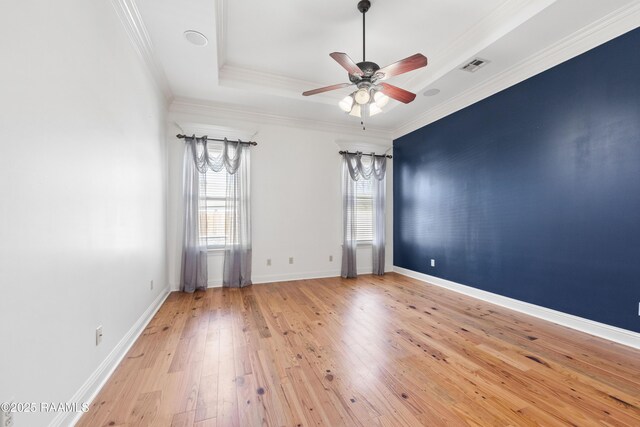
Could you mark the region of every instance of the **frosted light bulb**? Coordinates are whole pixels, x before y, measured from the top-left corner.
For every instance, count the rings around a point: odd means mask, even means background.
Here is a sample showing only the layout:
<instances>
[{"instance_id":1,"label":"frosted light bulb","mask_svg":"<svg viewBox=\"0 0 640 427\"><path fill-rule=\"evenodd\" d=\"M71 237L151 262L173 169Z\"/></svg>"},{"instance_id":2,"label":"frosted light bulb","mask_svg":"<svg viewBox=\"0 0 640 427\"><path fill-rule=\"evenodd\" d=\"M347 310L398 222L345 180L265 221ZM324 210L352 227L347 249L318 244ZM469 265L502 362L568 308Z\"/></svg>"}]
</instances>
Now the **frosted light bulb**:
<instances>
[{"instance_id":1,"label":"frosted light bulb","mask_svg":"<svg viewBox=\"0 0 640 427\"><path fill-rule=\"evenodd\" d=\"M354 98L350 95L342 99L338 104L341 109L346 112L350 112L352 108L354 103Z\"/></svg>"},{"instance_id":2,"label":"frosted light bulb","mask_svg":"<svg viewBox=\"0 0 640 427\"><path fill-rule=\"evenodd\" d=\"M374 98L375 103L379 108L383 108L388 102L389 101L389 97L384 94L383 93L379 91L375 93Z\"/></svg>"},{"instance_id":3,"label":"frosted light bulb","mask_svg":"<svg viewBox=\"0 0 640 427\"><path fill-rule=\"evenodd\" d=\"M368 89L364 88L360 88L355 94L355 100L358 104L362 105L368 103L371 97L370 96Z\"/></svg>"},{"instance_id":4,"label":"frosted light bulb","mask_svg":"<svg viewBox=\"0 0 640 427\"><path fill-rule=\"evenodd\" d=\"M359 117L360 119L361 115L361 107L359 104L355 104L353 107L353 108L350 113L351 116Z\"/></svg>"},{"instance_id":5,"label":"frosted light bulb","mask_svg":"<svg viewBox=\"0 0 640 427\"><path fill-rule=\"evenodd\" d=\"M373 116L382 112L382 110L376 103L372 103L370 104L369 105L369 116Z\"/></svg>"}]
</instances>

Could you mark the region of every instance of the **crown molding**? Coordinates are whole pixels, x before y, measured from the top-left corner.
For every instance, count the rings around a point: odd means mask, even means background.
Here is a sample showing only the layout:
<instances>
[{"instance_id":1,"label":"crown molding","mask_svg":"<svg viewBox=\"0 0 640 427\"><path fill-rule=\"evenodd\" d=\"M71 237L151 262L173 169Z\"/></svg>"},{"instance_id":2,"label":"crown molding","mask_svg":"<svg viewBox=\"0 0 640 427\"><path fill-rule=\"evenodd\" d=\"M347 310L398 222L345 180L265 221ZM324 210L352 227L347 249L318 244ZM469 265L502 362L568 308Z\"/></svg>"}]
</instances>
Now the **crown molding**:
<instances>
[{"instance_id":1,"label":"crown molding","mask_svg":"<svg viewBox=\"0 0 640 427\"><path fill-rule=\"evenodd\" d=\"M322 83L293 78L230 64L226 64L227 43L227 9L227 0L216 0L216 44L219 74L218 75L218 85L236 89L253 90L282 97L299 100L303 91L318 87L323 87ZM320 94L308 99L306 101L332 105L336 105L336 98L326 94Z\"/></svg>"},{"instance_id":2,"label":"crown molding","mask_svg":"<svg viewBox=\"0 0 640 427\"><path fill-rule=\"evenodd\" d=\"M522 61L435 107L404 123L393 131L393 139L398 138L447 116L562 63L640 26L640 5L637 1L617 10L568 36L556 43L542 50Z\"/></svg>"},{"instance_id":3,"label":"crown molding","mask_svg":"<svg viewBox=\"0 0 640 427\"><path fill-rule=\"evenodd\" d=\"M377 154L391 154L393 149L393 145L383 145L361 140L357 139L341 139L339 138L335 140L336 145L342 150L351 151L360 151L364 153L369 153L373 152Z\"/></svg>"},{"instance_id":4,"label":"crown molding","mask_svg":"<svg viewBox=\"0 0 640 427\"><path fill-rule=\"evenodd\" d=\"M227 4L226 0L216 0L216 38L217 60L218 68L221 69L226 60L226 49L227 27L226 23L227 19Z\"/></svg>"},{"instance_id":5,"label":"crown molding","mask_svg":"<svg viewBox=\"0 0 640 427\"><path fill-rule=\"evenodd\" d=\"M217 138L227 138L231 140L241 139L244 140L253 140L258 132L256 129L250 129L245 126L241 128L235 127L231 127L193 122L188 120L177 120L172 122L180 129L181 133L188 135L207 136L211 135Z\"/></svg>"},{"instance_id":6,"label":"crown molding","mask_svg":"<svg viewBox=\"0 0 640 427\"><path fill-rule=\"evenodd\" d=\"M141 59L152 76L153 80L163 96L167 105L173 100L173 94L163 69L156 58L152 43L135 2L135 0L111 0L112 5L128 36L132 46Z\"/></svg>"},{"instance_id":7,"label":"crown molding","mask_svg":"<svg viewBox=\"0 0 640 427\"><path fill-rule=\"evenodd\" d=\"M318 87L324 86L321 83L288 77L272 73L231 65L223 65L219 71L219 85L227 87L249 90L257 90L262 93L266 93L299 100L303 91ZM311 98L307 98L308 101L336 105L336 97L325 94L319 94Z\"/></svg>"},{"instance_id":8,"label":"crown molding","mask_svg":"<svg viewBox=\"0 0 640 427\"><path fill-rule=\"evenodd\" d=\"M437 63L441 65L437 68L429 67L426 73L419 73L412 76L407 82L408 89L414 92L420 92L434 82L453 70L458 68L467 61L483 50L547 8L558 0L538 0L533 2L529 0L511 0L503 3L480 21L445 47L430 55L430 63Z\"/></svg>"},{"instance_id":9,"label":"crown molding","mask_svg":"<svg viewBox=\"0 0 640 427\"><path fill-rule=\"evenodd\" d=\"M274 125L326 132L330 132L359 140L370 141L379 145L390 146L392 139L391 129L367 127L367 131L362 131L350 125L337 124L333 122L299 118L273 114L262 111L251 110L232 104L210 103L191 99L175 98L170 106L169 111L174 114L184 114L191 117L200 116L220 121L228 120L246 123L251 123L254 127L259 124L265 124Z\"/></svg>"}]
</instances>

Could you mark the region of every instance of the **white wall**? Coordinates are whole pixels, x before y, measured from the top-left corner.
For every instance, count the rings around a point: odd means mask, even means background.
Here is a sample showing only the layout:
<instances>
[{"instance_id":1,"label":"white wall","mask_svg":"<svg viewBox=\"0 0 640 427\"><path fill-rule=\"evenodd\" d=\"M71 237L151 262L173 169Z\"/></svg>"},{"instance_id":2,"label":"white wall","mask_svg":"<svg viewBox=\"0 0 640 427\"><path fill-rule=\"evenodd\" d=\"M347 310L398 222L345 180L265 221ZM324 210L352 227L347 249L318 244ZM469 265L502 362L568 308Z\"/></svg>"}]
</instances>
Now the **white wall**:
<instances>
[{"instance_id":1,"label":"white wall","mask_svg":"<svg viewBox=\"0 0 640 427\"><path fill-rule=\"evenodd\" d=\"M0 402L13 398L17 402L66 402L83 384L166 286L165 251L166 160L165 103L133 48L109 1L62 0L53 2L25 0L1 3L0 13ZM50 422L55 414L16 414L17 426L41 426ZM104 326L104 342L95 346L95 327ZM150 290L149 280L155 280L155 290Z\"/></svg>"},{"instance_id":2,"label":"white wall","mask_svg":"<svg viewBox=\"0 0 640 427\"><path fill-rule=\"evenodd\" d=\"M192 133L192 129L185 129L185 124L199 123L196 129L213 137L215 130L206 131L207 124L217 126L242 130L245 136L257 132L254 138L259 145L252 148L251 173L253 247L253 283L339 275L341 263L342 218L341 181L341 158L338 153L341 147L335 141L344 139L365 141L376 135L346 136L329 131L321 131L252 120L231 119L174 112L171 118L183 128L172 126L168 129L169 171L168 254L169 279L171 287L177 290L179 283L182 230L181 188L183 143L173 136L181 131ZM390 272L393 266L392 241L392 159L387 172L388 197L387 206L387 240L386 267ZM222 252L209 252L209 286L218 286L222 283ZM370 273L372 269L370 246L358 250L358 269L360 273ZM272 259L272 265L267 267L266 258ZM289 257L294 257L294 264L288 264ZM391 140L382 142L391 145ZM328 261L333 254L333 262Z\"/></svg>"}]
</instances>

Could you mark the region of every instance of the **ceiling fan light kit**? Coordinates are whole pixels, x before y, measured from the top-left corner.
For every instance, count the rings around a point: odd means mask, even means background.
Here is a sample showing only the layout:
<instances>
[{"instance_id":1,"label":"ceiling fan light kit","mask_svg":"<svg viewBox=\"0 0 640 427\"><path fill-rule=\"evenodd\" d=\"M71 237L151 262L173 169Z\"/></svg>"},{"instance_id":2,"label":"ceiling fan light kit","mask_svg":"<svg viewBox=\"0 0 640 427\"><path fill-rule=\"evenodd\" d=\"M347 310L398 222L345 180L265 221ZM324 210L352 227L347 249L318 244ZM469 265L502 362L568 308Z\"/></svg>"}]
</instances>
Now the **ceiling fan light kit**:
<instances>
[{"instance_id":1,"label":"ceiling fan light kit","mask_svg":"<svg viewBox=\"0 0 640 427\"><path fill-rule=\"evenodd\" d=\"M357 7L363 18L363 61L356 64L346 53L334 52L329 55L348 72L349 83L338 84L304 92L303 97L356 85L357 89L338 103L340 108L351 115L362 119L379 114L391 98L404 103L410 103L416 98L415 94L395 86L382 82L390 77L408 72L426 66L428 62L426 57L419 53L382 68L372 61L366 61L365 50L366 45L365 30L365 15L372 5L369 0L359 0Z\"/></svg>"}]
</instances>

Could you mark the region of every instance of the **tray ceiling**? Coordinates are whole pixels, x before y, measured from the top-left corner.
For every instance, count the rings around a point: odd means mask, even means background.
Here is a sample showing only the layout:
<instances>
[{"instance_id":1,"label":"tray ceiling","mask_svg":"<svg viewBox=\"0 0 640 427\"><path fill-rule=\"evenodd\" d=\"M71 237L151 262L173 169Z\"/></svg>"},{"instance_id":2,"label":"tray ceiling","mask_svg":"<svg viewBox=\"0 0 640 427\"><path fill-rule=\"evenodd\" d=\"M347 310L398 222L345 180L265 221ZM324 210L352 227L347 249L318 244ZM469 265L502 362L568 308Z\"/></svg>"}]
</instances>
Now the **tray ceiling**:
<instances>
[{"instance_id":1,"label":"tray ceiling","mask_svg":"<svg viewBox=\"0 0 640 427\"><path fill-rule=\"evenodd\" d=\"M232 105L252 112L323 121L359 128L359 120L342 113L336 103L350 91L345 89L312 97L301 97L301 91L346 81L346 73L328 55L334 51L346 52L358 62L362 59L362 19L353 0L294 1L286 0L257 1L193 0L189 2L172 0L127 0L140 11L141 22L149 36L151 49L176 99L210 105ZM373 0L371 9L367 14L367 59L383 66L418 52L429 57L429 67L396 77L389 82L419 94L416 100L407 106L391 101L382 114L369 119L370 128L387 130L410 129L426 112L435 110L472 89L478 87L586 27L604 20L611 14L628 9L637 14L637 0L429 0ZM492 62L474 74L458 70L461 65L477 55ZM206 47L197 47L188 43L182 34L186 30L198 30L210 40ZM439 88L441 93L432 97L421 96L429 88Z\"/></svg>"}]
</instances>

